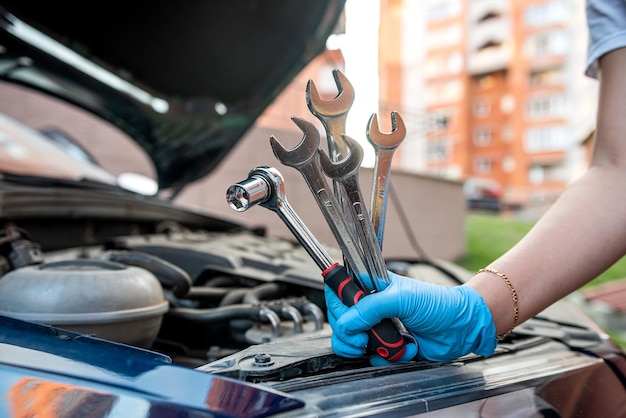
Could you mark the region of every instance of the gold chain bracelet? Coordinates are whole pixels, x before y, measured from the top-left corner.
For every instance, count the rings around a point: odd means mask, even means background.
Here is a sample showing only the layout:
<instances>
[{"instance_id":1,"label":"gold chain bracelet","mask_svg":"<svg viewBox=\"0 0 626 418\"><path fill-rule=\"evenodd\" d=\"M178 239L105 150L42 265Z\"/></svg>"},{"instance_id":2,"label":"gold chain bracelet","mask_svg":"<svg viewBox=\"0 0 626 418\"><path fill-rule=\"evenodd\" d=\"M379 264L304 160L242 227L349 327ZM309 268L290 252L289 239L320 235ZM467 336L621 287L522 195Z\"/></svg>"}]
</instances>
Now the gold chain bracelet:
<instances>
[{"instance_id":1,"label":"gold chain bracelet","mask_svg":"<svg viewBox=\"0 0 626 418\"><path fill-rule=\"evenodd\" d=\"M498 271L492 268L487 267L487 268L480 269L477 273L488 272L496 275L503 279L506 284L510 290L514 305L514 317L513 322L509 329L504 333L495 337L500 341L506 338L513 330L517 325L519 317L519 305L517 293L512 284L510 280L505 274Z\"/></svg>"}]
</instances>

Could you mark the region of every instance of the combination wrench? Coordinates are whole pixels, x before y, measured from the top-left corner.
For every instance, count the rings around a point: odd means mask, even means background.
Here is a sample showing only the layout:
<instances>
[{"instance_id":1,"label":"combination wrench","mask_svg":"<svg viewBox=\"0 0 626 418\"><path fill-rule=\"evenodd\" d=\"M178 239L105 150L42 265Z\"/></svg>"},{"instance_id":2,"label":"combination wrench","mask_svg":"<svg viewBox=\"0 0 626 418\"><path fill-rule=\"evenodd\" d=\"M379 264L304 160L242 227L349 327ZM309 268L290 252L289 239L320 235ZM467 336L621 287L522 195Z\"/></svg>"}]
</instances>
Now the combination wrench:
<instances>
[{"instance_id":1,"label":"combination wrench","mask_svg":"<svg viewBox=\"0 0 626 418\"><path fill-rule=\"evenodd\" d=\"M285 194L284 180L279 171L271 167L262 166L251 170L246 180L232 185L227 189L226 195L227 201L231 208L237 211L244 211L257 204L276 213L286 225L322 271L323 280L335 293L346 306L351 306L368 295L357 286L344 267L332 259L298 216L289 204ZM406 341L394 322L390 319L384 319L368 331L369 340L368 349L373 352L390 361L395 361L401 358L406 349Z\"/></svg>"},{"instance_id":2,"label":"combination wrench","mask_svg":"<svg viewBox=\"0 0 626 418\"><path fill-rule=\"evenodd\" d=\"M313 80L309 80L306 87L306 100L309 110L322 124L325 129L329 156L332 161L337 161L346 156L348 152L347 147L341 136L346 130L346 124L348 113L352 106L355 98L355 92L353 86L341 71L334 69L332 73L338 92L336 96L330 100L324 100L320 96ZM335 197L343 212L344 216L350 216L351 211L344 192L337 182L333 181L333 189Z\"/></svg>"},{"instance_id":3,"label":"combination wrench","mask_svg":"<svg viewBox=\"0 0 626 418\"><path fill-rule=\"evenodd\" d=\"M320 120L326 131L327 137L329 155L332 161L336 161L346 156L348 152L346 144L342 140L341 136L345 133L347 115L355 99L355 92L353 86L341 71L336 69L332 72L338 91L337 96L331 100L324 100L320 97L313 81L309 80L306 89L306 99L308 107L311 113Z\"/></svg>"},{"instance_id":4,"label":"combination wrench","mask_svg":"<svg viewBox=\"0 0 626 418\"><path fill-rule=\"evenodd\" d=\"M375 113L369 118L366 134L368 142L372 145L375 151L375 160L370 207L370 214L375 233L380 247L382 248L387 204L389 189L389 180L393 155L396 149L404 139L406 135L406 128L402 119L398 113L394 111L391 113L392 131L389 133L380 132L377 115Z\"/></svg>"},{"instance_id":5,"label":"combination wrench","mask_svg":"<svg viewBox=\"0 0 626 418\"><path fill-rule=\"evenodd\" d=\"M342 186L351 209L352 215L366 264L370 276L378 277L387 282L389 279L386 265L381 248L376 239L376 234L361 192L359 182L359 171L363 156L363 149L355 140L344 134L343 139L349 151L348 155L340 161L334 162L322 151L320 151L320 164L324 173Z\"/></svg>"},{"instance_id":6,"label":"combination wrench","mask_svg":"<svg viewBox=\"0 0 626 418\"><path fill-rule=\"evenodd\" d=\"M270 143L276 158L284 165L292 167L299 171L304 178L314 197L344 256L350 269L361 282L362 288L369 291L375 290L374 283L366 266L362 252L351 227L342 213L338 203L333 194L329 189L327 182L320 165L320 136L316 127L310 121L292 116L293 121L303 133L303 138L295 148L287 151L274 136L270 136ZM369 279L369 283L362 282Z\"/></svg>"}]
</instances>

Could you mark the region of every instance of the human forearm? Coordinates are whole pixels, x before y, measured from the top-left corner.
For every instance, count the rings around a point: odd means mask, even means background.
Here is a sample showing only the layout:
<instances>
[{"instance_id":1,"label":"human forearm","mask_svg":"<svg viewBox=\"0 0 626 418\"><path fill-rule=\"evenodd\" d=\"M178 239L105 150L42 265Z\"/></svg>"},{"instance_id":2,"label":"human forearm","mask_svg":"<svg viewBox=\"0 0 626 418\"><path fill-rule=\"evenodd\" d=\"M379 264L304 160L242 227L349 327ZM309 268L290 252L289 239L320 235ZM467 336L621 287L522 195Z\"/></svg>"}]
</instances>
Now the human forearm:
<instances>
[{"instance_id":1,"label":"human forearm","mask_svg":"<svg viewBox=\"0 0 626 418\"><path fill-rule=\"evenodd\" d=\"M599 108L596 135L596 144L590 168L585 175L568 187L559 199L523 240L490 265L507 275L516 289L519 299L520 321L526 320L557 300L577 289L608 268L626 252L626 117L626 84L623 79L623 70L626 66L626 49L618 49L604 56L601 60ZM513 305L509 289L502 280L490 273L482 273L470 280L471 285L482 294L493 315L498 333L505 332L513 321Z\"/></svg>"},{"instance_id":2,"label":"human forearm","mask_svg":"<svg viewBox=\"0 0 626 418\"><path fill-rule=\"evenodd\" d=\"M557 300L570 293L594 278L620 258L626 251L626 200L618 196L624 195L626 172L615 173L617 169L599 168L589 170L584 176L566 190L550 210L518 244L490 265L509 277L519 297L520 322L531 317ZM513 316L513 304L510 291L502 279L490 273L477 274L469 283L483 296L493 315L498 334L505 332L511 324Z\"/></svg>"}]
</instances>

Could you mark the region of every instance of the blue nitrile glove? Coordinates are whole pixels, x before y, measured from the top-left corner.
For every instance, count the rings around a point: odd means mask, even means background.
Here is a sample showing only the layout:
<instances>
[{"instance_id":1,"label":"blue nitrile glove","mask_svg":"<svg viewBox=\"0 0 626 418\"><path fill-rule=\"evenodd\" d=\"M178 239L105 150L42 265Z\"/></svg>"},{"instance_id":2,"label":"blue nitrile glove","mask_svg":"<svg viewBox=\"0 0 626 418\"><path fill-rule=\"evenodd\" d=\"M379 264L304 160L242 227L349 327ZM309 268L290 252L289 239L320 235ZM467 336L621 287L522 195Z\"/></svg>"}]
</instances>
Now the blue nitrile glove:
<instances>
[{"instance_id":1,"label":"blue nitrile glove","mask_svg":"<svg viewBox=\"0 0 626 418\"><path fill-rule=\"evenodd\" d=\"M365 332L357 334L353 337L358 341L357 346L353 346L343 343L339 340L336 332L333 332L331 339L332 347L336 354L343 357L354 358L364 356L369 337ZM329 286L325 286L325 293L328 317L332 330L336 330L336 315L339 316L346 312L349 308L344 304ZM404 353L399 359L394 361L394 363L405 363L411 361L417 354L418 349L415 343L412 335L404 335L407 344ZM389 364L390 362L377 355L370 356L370 363L375 366Z\"/></svg>"},{"instance_id":2,"label":"blue nitrile glove","mask_svg":"<svg viewBox=\"0 0 626 418\"><path fill-rule=\"evenodd\" d=\"M495 329L490 311L479 293L468 285L445 286L428 283L389 272L389 284L378 279L381 291L369 295L350 308L344 305L329 287L325 290L329 321L333 330L332 347L336 354L345 357L359 357L364 355L368 338L365 331L385 318L397 317L417 341L419 358L435 361L449 361L469 353L487 356L493 353L497 344ZM374 365L387 364L382 358L372 358L370 362ZM406 353L403 361L411 360Z\"/></svg>"}]
</instances>

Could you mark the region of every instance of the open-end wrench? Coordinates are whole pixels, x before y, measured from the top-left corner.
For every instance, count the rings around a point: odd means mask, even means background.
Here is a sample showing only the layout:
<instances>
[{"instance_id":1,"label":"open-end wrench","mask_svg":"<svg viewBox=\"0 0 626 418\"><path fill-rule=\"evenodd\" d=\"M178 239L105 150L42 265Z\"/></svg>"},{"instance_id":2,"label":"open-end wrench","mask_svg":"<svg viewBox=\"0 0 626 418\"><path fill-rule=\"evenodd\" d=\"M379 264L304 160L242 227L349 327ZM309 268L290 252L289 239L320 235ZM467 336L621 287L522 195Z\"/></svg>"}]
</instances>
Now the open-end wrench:
<instances>
[{"instance_id":1,"label":"open-end wrench","mask_svg":"<svg viewBox=\"0 0 626 418\"><path fill-rule=\"evenodd\" d=\"M345 158L338 162L332 162L324 152L320 150L320 165L327 176L340 183L344 190L352 211L352 215L357 231L360 244L366 260L366 266L371 276L376 276L388 282L388 273L381 249L376 239L376 235L360 189L359 178L359 171L363 156L363 149L355 140L346 135L342 136L348 147L349 153Z\"/></svg>"},{"instance_id":2,"label":"open-end wrench","mask_svg":"<svg viewBox=\"0 0 626 418\"><path fill-rule=\"evenodd\" d=\"M231 208L237 211L244 211L257 204L273 211L277 214L303 246L322 271L324 281L337 295L346 306L351 306L367 295L359 288L349 275L345 268L331 258L291 207L288 202L285 193L284 180L279 171L274 168L262 166L251 170L246 180L232 185L227 189L226 198ZM369 337L369 349L391 362L400 359L406 350L406 341L394 323L389 319L385 319L368 331Z\"/></svg>"},{"instance_id":3,"label":"open-end wrench","mask_svg":"<svg viewBox=\"0 0 626 418\"><path fill-rule=\"evenodd\" d=\"M369 120L367 130L367 139L374 148L375 152L375 160L370 207L371 218L378 242L382 249L386 212L386 208L389 190L389 180L393 155L396 149L404 139L406 135L406 127L398 112L391 112L392 131L389 133L380 132L377 115L373 113Z\"/></svg>"},{"instance_id":4,"label":"open-end wrench","mask_svg":"<svg viewBox=\"0 0 626 418\"><path fill-rule=\"evenodd\" d=\"M341 136L346 132L346 122L348 113L352 106L355 98L355 92L353 86L341 71L334 69L332 73L338 92L338 93L332 100L325 100L321 98L313 81L309 80L306 87L306 102L311 113L321 121L326 133L328 150L331 161L338 161L342 158L347 155L348 151L346 145ZM334 180L333 182L333 191L336 199L345 217L350 216L351 211L343 190Z\"/></svg>"},{"instance_id":5,"label":"open-end wrench","mask_svg":"<svg viewBox=\"0 0 626 418\"><path fill-rule=\"evenodd\" d=\"M304 178L311 191L349 266L361 282L363 288L369 290L375 289L374 285L364 261L362 253L353 231L341 211L337 201L329 189L319 161L320 150L319 146L320 136L316 127L310 121L292 116L293 121L304 134L299 144L291 150L285 149L274 136L270 136L270 144L277 159L284 165L292 167L298 170ZM369 279L369 283L362 282Z\"/></svg>"},{"instance_id":6,"label":"open-end wrench","mask_svg":"<svg viewBox=\"0 0 626 418\"><path fill-rule=\"evenodd\" d=\"M337 161L347 155L347 148L341 137L345 132L347 115L355 99L355 92L352 85L341 71L334 69L332 73L339 93L331 100L324 100L320 97L313 81L309 80L306 89L306 100L310 112L320 120L326 130L329 154L332 161Z\"/></svg>"}]
</instances>

